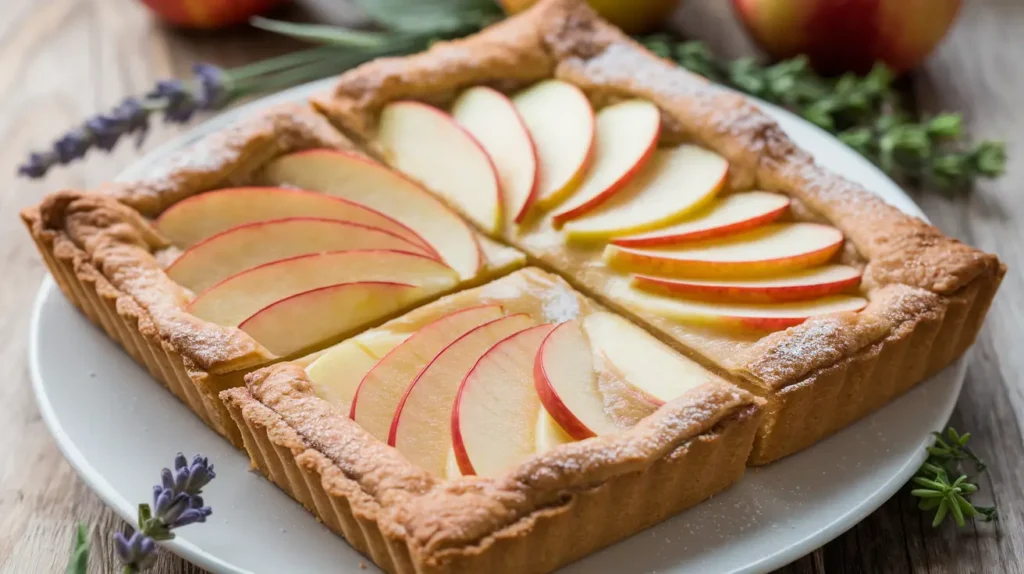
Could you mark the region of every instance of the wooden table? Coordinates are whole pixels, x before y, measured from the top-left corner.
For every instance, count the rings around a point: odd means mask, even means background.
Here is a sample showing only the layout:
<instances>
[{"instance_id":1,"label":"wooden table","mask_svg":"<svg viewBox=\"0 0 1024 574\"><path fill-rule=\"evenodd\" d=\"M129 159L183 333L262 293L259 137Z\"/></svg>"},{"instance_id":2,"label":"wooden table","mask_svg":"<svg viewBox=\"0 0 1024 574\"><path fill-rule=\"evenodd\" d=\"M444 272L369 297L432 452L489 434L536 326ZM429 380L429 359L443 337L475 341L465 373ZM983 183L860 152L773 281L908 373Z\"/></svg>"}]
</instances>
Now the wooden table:
<instances>
[{"instance_id":1,"label":"wooden table","mask_svg":"<svg viewBox=\"0 0 1024 574\"><path fill-rule=\"evenodd\" d=\"M12 177L28 150L42 147L68 127L128 95L143 92L158 78L186 74L191 60L207 60L227 67L296 48L295 44L245 29L218 35L172 33L156 24L141 7L127 0L4 0L4 18L0 18L0 149L0 241L0 438L0 573L58 572L65 563L75 522L84 520L91 526L92 572L116 571L110 534L127 526L82 483L62 457L41 420L32 397L25 358L31 303L45 270L15 214L53 189L93 185L112 176L136 156L132 144L124 143L110 156L90 155L88 162L54 172L41 184ZM937 226L973 245L999 254L1011 267L970 360L966 384L951 424L974 433L973 446L990 464L979 500L993 499L1000 509L1000 522L955 529L951 523L934 530L905 490L877 511L833 542L779 571L788 574L818 572L1024 572L1024 392L1018 373L1024 372L1024 301L1019 294L1024 290L1024 193L1019 188L1024 171L1024 4L1019 0L967 0L955 31L924 68L912 76L912 90L921 113L961 110L974 137L1006 139L1011 159L1006 177L980 186L972 194L952 199L924 192L911 193ZM689 0L675 20L690 37L706 40L721 55L739 56L752 50L723 0ZM200 572L198 568L167 552L161 552L157 572ZM157 127L142 152L173 136L178 130Z\"/></svg>"}]
</instances>

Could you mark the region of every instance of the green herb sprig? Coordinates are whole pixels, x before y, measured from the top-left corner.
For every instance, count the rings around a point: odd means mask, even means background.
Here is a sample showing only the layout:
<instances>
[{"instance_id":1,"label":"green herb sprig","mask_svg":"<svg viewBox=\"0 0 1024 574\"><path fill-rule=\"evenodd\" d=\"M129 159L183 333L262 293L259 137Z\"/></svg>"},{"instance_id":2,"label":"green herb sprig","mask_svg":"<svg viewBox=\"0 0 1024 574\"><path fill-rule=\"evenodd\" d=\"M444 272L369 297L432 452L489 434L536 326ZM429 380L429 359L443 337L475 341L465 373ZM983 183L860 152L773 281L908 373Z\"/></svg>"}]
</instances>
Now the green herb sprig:
<instances>
[{"instance_id":1,"label":"green herb sprig","mask_svg":"<svg viewBox=\"0 0 1024 574\"><path fill-rule=\"evenodd\" d=\"M957 526L965 526L967 518L986 522L997 519L996 507L977 506L970 501L970 497L978 491L978 487L963 471L963 464L968 461L974 462L974 472L981 473L987 469L985 464L967 445L971 433L960 434L952 427L948 427L945 434L934 432L935 442L927 449L928 457L910 482L917 488L911 489L911 495L920 499L918 506L921 510L928 511L935 510L932 527L938 527L948 516L952 516ZM953 481L949 478L953 476L958 476Z\"/></svg>"},{"instance_id":2,"label":"green herb sprig","mask_svg":"<svg viewBox=\"0 0 1024 574\"><path fill-rule=\"evenodd\" d=\"M962 116L946 113L915 121L904 107L890 70L879 63L864 77L850 73L834 78L820 76L812 70L806 57L801 56L765 66L750 57L729 61L717 59L703 43L682 41L667 34L641 37L642 43L657 54L709 79L786 108L826 130L894 176L913 183L929 186L948 194L966 190L978 178L994 178L1004 174L1006 158L1002 142L984 141L972 146L963 141Z\"/></svg>"}]
</instances>

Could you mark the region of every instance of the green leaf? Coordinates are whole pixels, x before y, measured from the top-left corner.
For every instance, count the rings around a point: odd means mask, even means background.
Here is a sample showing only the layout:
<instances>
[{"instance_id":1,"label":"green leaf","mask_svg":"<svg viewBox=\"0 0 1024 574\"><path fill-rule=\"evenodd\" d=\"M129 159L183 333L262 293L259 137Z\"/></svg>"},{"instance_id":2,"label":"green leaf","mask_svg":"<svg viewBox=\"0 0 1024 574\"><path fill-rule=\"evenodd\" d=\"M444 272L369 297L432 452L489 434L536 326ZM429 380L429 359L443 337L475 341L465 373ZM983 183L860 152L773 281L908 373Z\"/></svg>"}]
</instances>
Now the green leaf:
<instances>
[{"instance_id":1,"label":"green leaf","mask_svg":"<svg viewBox=\"0 0 1024 574\"><path fill-rule=\"evenodd\" d=\"M947 506L955 521L958 527L963 527L965 523L964 515L958 501L954 498L953 502L947 503Z\"/></svg>"},{"instance_id":2,"label":"green leaf","mask_svg":"<svg viewBox=\"0 0 1024 574\"><path fill-rule=\"evenodd\" d=\"M1005 172L1006 156L1005 147L1002 142L984 141L978 145L973 153L974 157L974 164L978 172L983 176L991 178L1001 176Z\"/></svg>"},{"instance_id":3,"label":"green leaf","mask_svg":"<svg viewBox=\"0 0 1024 574\"><path fill-rule=\"evenodd\" d=\"M138 514L137 519L140 530L146 522L148 522L151 517L152 513L149 504L145 503L140 503L138 507Z\"/></svg>"},{"instance_id":4,"label":"green leaf","mask_svg":"<svg viewBox=\"0 0 1024 574\"><path fill-rule=\"evenodd\" d=\"M356 30L327 25L299 24L275 20L257 16L250 19L250 24L254 27L290 37L315 43L358 48L368 48L379 49L387 46L397 38L395 34Z\"/></svg>"},{"instance_id":5,"label":"green leaf","mask_svg":"<svg viewBox=\"0 0 1024 574\"><path fill-rule=\"evenodd\" d=\"M962 129L962 118L960 114L945 113L934 117L927 124L927 129L928 133L934 136L951 138L960 136ZM959 437L954 429L950 426L950 439L962 445L966 443L966 439ZM965 435L969 438L969 432Z\"/></svg>"},{"instance_id":6,"label":"green leaf","mask_svg":"<svg viewBox=\"0 0 1024 574\"><path fill-rule=\"evenodd\" d=\"M395 30L422 33L444 33L462 29L480 27L501 18L503 14L497 3L492 0L357 0L358 6L372 19L383 26Z\"/></svg>"},{"instance_id":7,"label":"green leaf","mask_svg":"<svg viewBox=\"0 0 1024 574\"><path fill-rule=\"evenodd\" d=\"M73 542L71 555L66 568L66 574L86 574L88 566L89 545L88 544L88 531L85 523L79 522L76 527Z\"/></svg>"},{"instance_id":8,"label":"green leaf","mask_svg":"<svg viewBox=\"0 0 1024 574\"><path fill-rule=\"evenodd\" d=\"M938 507L935 515L932 522L932 528L939 526L945 518L949 509L949 502L947 498L943 498L940 503Z\"/></svg>"}]
</instances>

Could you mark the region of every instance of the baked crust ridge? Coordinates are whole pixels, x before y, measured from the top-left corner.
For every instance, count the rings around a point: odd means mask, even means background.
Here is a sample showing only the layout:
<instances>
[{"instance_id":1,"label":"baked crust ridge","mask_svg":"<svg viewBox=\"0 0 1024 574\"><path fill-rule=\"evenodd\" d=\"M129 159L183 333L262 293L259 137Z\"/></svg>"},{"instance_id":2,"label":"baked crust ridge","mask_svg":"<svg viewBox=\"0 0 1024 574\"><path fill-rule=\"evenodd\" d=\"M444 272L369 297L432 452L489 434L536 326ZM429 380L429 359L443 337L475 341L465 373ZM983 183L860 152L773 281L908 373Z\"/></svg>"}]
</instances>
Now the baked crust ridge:
<instances>
[{"instance_id":1,"label":"baked crust ridge","mask_svg":"<svg viewBox=\"0 0 1024 574\"><path fill-rule=\"evenodd\" d=\"M567 445L532 458L501 478L464 477L446 482L433 477L372 437L337 409L313 395L302 368L283 363L256 371L247 377L247 387L230 389L221 394L242 433L253 465L381 567L392 572L547 572L655 523L718 492L741 476L750 439L759 421L759 399L722 383L709 383L688 392L621 434L599 437Z\"/></svg>"}]
</instances>

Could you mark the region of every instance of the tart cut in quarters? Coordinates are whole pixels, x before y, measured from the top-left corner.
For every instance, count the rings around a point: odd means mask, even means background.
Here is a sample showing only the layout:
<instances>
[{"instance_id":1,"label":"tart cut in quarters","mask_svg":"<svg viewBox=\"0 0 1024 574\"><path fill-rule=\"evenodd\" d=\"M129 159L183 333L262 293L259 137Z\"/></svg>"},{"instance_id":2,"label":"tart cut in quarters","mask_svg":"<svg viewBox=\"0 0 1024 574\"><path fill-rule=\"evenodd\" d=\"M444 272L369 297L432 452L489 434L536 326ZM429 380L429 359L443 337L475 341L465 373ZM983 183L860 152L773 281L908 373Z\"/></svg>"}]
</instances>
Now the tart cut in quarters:
<instances>
[{"instance_id":1,"label":"tart cut in quarters","mask_svg":"<svg viewBox=\"0 0 1024 574\"><path fill-rule=\"evenodd\" d=\"M468 38L435 44L423 54L368 63L343 74L335 89L308 101L274 106L189 145L135 180L103 185L103 193L61 190L21 215L66 297L215 429L248 451L255 466L385 570L407 572L547 572L642 530L727 488L751 465L765 464L805 449L871 413L961 356L974 340L1006 269L997 258L955 241L819 165L756 105L654 55L597 17L583 0L540 0L531 9ZM280 219L331 220L322 229L374 229L349 236L297 233L265 253L238 240L241 271L210 245L232 246L218 235ZM367 254L389 253L390 263L283 273ZM169 266L192 248L216 264L179 267L185 286L169 277ZM511 245L579 289L535 268L504 276L526 260L523 254L496 242ZM437 322L472 308L477 320ZM265 274L272 287L244 278ZM430 343L420 332L445 333ZM353 319L339 329L334 316Z\"/></svg>"},{"instance_id":2,"label":"tart cut in quarters","mask_svg":"<svg viewBox=\"0 0 1024 574\"><path fill-rule=\"evenodd\" d=\"M618 433L632 427L666 403L702 385L727 383L623 318L602 309L555 278L531 267L474 289L451 295L294 363L303 367L314 393L378 440L393 446L411 462L439 477L453 478L463 475L498 476L533 456L570 442Z\"/></svg>"}]
</instances>

